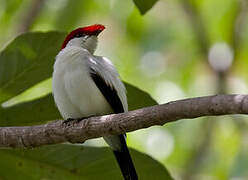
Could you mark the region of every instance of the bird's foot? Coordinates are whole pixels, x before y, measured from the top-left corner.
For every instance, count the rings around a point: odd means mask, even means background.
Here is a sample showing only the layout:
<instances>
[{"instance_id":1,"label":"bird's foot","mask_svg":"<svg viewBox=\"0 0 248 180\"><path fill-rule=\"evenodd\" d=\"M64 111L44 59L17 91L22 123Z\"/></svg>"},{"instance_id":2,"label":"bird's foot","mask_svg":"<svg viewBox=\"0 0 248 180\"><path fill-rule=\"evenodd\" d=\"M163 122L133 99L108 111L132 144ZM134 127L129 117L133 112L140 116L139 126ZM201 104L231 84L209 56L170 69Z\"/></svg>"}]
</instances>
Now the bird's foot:
<instances>
[{"instance_id":1,"label":"bird's foot","mask_svg":"<svg viewBox=\"0 0 248 180\"><path fill-rule=\"evenodd\" d=\"M73 118L69 118L63 121L63 124L66 124L72 121L76 121L74 122L78 123L83 120L86 119L91 118L89 117L93 117L93 115L89 115L91 116L87 116L82 118L75 118L75 119Z\"/></svg>"},{"instance_id":2,"label":"bird's foot","mask_svg":"<svg viewBox=\"0 0 248 180\"><path fill-rule=\"evenodd\" d=\"M85 119L87 119L95 116L93 115L89 115L91 116L88 116L81 118L76 119L77 122L79 122Z\"/></svg>"},{"instance_id":3,"label":"bird's foot","mask_svg":"<svg viewBox=\"0 0 248 180\"><path fill-rule=\"evenodd\" d=\"M70 122L76 120L72 118L69 118L65 120L64 119L63 124L66 124Z\"/></svg>"}]
</instances>

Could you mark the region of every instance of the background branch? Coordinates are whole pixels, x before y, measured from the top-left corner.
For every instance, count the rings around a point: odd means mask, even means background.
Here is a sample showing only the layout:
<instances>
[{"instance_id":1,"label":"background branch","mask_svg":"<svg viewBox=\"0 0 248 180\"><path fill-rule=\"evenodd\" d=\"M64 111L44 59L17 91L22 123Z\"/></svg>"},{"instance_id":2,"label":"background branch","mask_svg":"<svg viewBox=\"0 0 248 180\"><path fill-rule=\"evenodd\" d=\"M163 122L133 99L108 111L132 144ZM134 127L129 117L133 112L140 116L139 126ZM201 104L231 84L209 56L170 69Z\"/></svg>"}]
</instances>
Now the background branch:
<instances>
[{"instance_id":1,"label":"background branch","mask_svg":"<svg viewBox=\"0 0 248 180\"><path fill-rule=\"evenodd\" d=\"M88 139L95 138L112 134L119 134L149 127L155 125L163 125L166 123L182 119L194 118L204 116L235 114L248 114L248 95L218 95L214 96L210 96L181 100L167 103L162 105L158 105L124 113L89 118L79 122L75 121L72 121L68 123L64 123L60 120L54 121L43 125L16 127L0 127L0 147L39 147L37 146L52 144L66 142L68 141L72 143L81 143Z\"/></svg>"},{"instance_id":2,"label":"background branch","mask_svg":"<svg viewBox=\"0 0 248 180\"><path fill-rule=\"evenodd\" d=\"M18 34L23 33L29 31L30 28L33 24L35 20L39 15L44 5L45 1L46 0L33 0L31 3L30 7L27 10L23 17L22 17L20 26L18 28Z\"/></svg>"}]
</instances>

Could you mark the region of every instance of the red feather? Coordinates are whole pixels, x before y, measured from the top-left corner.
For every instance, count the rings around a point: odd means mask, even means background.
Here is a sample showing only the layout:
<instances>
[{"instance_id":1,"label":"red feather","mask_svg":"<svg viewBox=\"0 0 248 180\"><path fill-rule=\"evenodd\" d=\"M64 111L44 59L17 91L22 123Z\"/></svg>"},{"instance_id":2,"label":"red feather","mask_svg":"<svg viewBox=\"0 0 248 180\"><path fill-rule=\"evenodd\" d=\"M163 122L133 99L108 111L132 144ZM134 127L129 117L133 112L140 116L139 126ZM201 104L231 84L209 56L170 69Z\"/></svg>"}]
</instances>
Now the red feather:
<instances>
[{"instance_id":1,"label":"red feather","mask_svg":"<svg viewBox=\"0 0 248 180\"><path fill-rule=\"evenodd\" d=\"M100 24L96 24L94 25L88 26L80 28L78 28L69 33L65 39L62 45L61 49L65 48L68 42L72 39L78 34L81 33L85 35L95 35L97 36L100 32L104 30L106 28L102 25Z\"/></svg>"}]
</instances>

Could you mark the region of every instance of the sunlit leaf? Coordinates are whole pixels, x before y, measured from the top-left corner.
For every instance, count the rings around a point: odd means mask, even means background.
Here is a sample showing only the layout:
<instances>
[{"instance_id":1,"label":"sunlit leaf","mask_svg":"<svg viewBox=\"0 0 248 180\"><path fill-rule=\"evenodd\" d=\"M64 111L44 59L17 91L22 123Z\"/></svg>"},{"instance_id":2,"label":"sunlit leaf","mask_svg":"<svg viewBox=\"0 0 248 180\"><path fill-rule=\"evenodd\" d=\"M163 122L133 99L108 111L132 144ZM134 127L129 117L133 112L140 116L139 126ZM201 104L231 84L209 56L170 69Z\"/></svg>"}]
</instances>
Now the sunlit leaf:
<instances>
[{"instance_id":1,"label":"sunlit leaf","mask_svg":"<svg viewBox=\"0 0 248 180\"><path fill-rule=\"evenodd\" d=\"M57 32L50 32L46 33L30 33L24 34L18 37L7 46L0 54L0 103L5 101L12 97L13 97L36 84L50 77L52 73L54 60L56 55L58 52L65 34Z\"/></svg>"}]
</instances>

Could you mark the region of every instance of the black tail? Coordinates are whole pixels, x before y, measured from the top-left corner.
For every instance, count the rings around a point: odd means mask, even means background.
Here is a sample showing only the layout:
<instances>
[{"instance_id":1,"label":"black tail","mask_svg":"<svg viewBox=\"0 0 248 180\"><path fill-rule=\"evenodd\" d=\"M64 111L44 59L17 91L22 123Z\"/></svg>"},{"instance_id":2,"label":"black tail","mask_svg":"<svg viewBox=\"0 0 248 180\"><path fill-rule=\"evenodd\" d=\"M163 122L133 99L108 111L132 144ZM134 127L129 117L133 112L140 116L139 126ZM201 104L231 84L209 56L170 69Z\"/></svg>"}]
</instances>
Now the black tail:
<instances>
[{"instance_id":1,"label":"black tail","mask_svg":"<svg viewBox=\"0 0 248 180\"><path fill-rule=\"evenodd\" d=\"M137 174L133 163L127 146L126 143L124 135L119 135L119 136L121 143L121 149L119 150L115 150L113 151L120 168L122 172L122 174L125 180L138 180Z\"/></svg>"}]
</instances>

